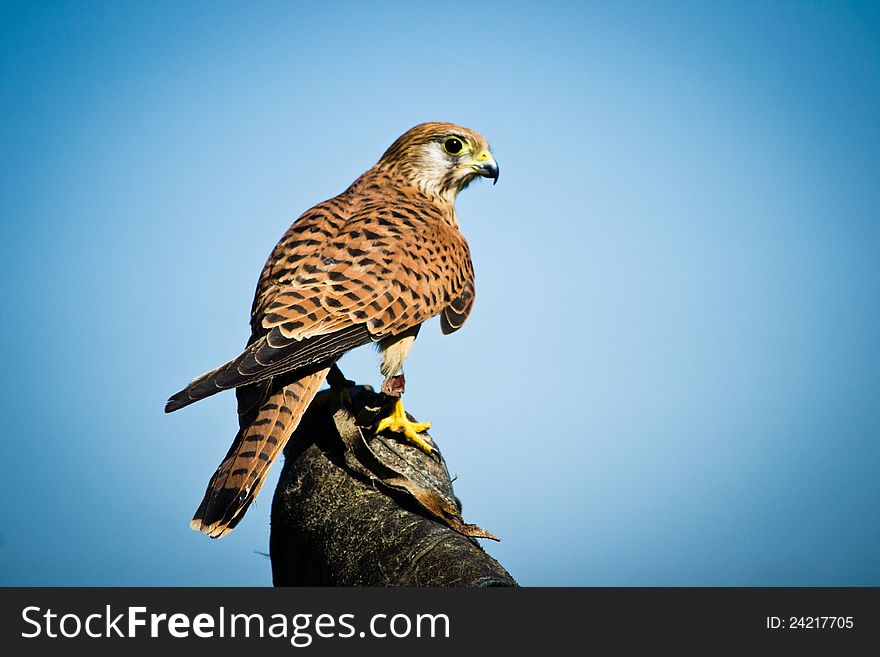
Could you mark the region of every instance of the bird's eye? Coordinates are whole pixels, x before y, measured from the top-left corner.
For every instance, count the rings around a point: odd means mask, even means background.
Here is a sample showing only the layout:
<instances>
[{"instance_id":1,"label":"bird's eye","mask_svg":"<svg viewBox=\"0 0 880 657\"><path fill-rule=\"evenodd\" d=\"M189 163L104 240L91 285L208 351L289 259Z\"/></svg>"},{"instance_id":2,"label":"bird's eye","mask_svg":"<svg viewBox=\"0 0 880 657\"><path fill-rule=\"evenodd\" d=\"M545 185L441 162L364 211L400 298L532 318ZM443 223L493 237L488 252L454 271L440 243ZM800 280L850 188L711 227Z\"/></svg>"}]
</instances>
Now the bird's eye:
<instances>
[{"instance_id":1,"label":"bird's eye","mask_svg":"<svg viewBox=\"0 0 880 657\"><path fill-rule=\"evenodd\" d=\"M450 137L445 140L443 144L444 149L447 153L455 155L461 152L463 148L462 140L454 137Z\"/></svg>"}]
</instances>

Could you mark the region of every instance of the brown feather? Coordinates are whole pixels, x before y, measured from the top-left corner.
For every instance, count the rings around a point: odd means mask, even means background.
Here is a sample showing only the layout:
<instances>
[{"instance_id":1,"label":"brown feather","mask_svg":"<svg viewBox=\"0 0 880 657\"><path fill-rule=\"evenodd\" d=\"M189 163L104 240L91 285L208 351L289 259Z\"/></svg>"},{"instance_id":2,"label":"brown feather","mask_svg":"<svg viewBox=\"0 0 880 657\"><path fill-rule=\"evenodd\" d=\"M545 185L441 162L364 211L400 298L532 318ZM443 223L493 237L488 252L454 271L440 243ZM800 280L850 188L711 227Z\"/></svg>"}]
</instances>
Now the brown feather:
<instances>
[{"instance_id":1,"label":"brown feather","mask_svg":"<svg viewBox=\"0 0 880 657\"><path fill-rule=\"evenodd\" d=\"M234 528L262 487L266 475L271 465L283 449L292 433L323 382L329 369L325 368L282 388L267 398L250 424L239 431L225 458L209 482L205 495L192 520L191 527L213 538L220 538Z\"/></svg>"}]
</instances>

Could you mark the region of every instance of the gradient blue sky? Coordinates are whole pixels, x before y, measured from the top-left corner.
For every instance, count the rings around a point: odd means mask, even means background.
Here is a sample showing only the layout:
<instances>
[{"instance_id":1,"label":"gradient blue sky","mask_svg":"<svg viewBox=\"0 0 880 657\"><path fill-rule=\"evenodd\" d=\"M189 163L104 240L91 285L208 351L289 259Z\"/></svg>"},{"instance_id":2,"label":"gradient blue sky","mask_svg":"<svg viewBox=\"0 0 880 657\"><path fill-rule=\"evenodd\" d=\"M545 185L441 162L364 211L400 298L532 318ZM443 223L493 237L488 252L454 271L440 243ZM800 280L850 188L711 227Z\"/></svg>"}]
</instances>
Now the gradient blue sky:
<instances>
[{"instance_id":1,"label":"gradient blue sky","mask_svg":"<svg viewBox=\"0 0 880 657\"><path fill-rule=\"evenodd\" d=\"M163 401L191 378L235 355L246 339L252 291L265 257L294 217L313 204L341 191L405 129L426 119L460 122L488 136L503 170L498 186L475 184L458 199L459 216L474 255L478 290L475 310L464 330L443 338L435 321L424 328L408 365L408 409L433 422L467 517L504 538L485 547L524 585L880 585L880 117L880 14L877 3L520 3L458 3L4 3L0 12L0 187L4 366L0 546L0 585L270 585L268 510L279 467L237 531L217 542L190 531L188 521L235 431L234 395L223 394L166 417ZM376 354L365 348L341 362L348 377L377 384Z\"/></svg>"}]
</instances>

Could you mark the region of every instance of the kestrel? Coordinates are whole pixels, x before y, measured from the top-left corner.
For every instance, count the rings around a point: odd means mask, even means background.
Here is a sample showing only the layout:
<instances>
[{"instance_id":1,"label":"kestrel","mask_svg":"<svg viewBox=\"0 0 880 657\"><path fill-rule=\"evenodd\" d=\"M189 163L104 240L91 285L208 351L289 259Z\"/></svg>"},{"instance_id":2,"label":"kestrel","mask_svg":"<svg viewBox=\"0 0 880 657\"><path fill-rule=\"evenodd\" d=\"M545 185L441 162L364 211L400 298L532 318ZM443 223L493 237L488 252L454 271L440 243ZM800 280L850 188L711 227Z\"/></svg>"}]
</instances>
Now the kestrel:
<instances>
[{"instance_id":1,"label":"kestrel","mask_svg":"<svg viewBox=\"0 0 880 657\"><path fill-rule=\"evenodd\" d=\"M448 334L461 327L471 310L475 294L473 269L468 246L459 228L454 203L457 194L479 176L498 180L499 169L486 140L474 131L449 123L426 123L414 127L398 138L374 165L341 194L308 210L293 223L269 256L259 279L251 312L251 337L244 351L233 360L201 376L168 400L164 411L171 412L225 389L236 388L240 428L231 447L211 480L190 527L217 539L234 528L258 493L271 464L281 452L328 373L345 351L374 342L381 352L382 393L397 397L392 413L378 424L375 431L398 431L428 453L432 447L420 435L430 424L409 422L400 398L405 386L403 366L422 323L439 314L442 333Z\"/></svg>"}]
</instances>

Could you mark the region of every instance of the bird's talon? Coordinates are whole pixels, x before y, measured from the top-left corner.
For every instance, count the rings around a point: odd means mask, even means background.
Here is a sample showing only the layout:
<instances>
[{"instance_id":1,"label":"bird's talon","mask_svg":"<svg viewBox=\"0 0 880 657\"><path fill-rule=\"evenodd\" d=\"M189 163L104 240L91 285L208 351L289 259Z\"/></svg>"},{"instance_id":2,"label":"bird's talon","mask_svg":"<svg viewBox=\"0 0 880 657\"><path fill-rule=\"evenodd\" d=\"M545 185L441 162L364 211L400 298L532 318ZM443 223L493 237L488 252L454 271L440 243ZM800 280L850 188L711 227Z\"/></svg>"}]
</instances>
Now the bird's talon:
<instances>
[{"instance_id":1,"label":"bird's talon","mask_svg":"<svg viewBox=\"0 0 880 657\"><path fill-rule=\"evenodd\" d=\"M376 428L376 433L379 433L387 429L399 433L403 433L406 438L417 446L427 454L431 454L433 450L432 445L419 435L429 429L432 423L428 422L412 422L407 416L403 408L402 400L398 398L390 415L380 420Z\"/></svg>"}]
</instances>

